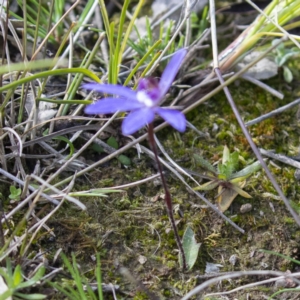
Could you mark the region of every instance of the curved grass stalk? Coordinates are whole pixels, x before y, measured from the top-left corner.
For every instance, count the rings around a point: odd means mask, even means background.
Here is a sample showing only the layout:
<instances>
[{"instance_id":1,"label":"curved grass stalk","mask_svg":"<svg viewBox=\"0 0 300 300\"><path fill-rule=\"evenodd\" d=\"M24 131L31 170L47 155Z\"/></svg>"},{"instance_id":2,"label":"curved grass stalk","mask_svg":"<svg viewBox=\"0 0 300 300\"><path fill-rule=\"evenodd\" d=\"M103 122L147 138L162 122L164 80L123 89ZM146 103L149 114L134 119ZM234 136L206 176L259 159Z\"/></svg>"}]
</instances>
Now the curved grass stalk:
<instances>
[{"instance_id":1,"label":"curved grass stalk","mask_svg":"<svg viewBox=\"0 0 300 300\"><path fill-rule=\"evenodd\" d=\"M23 71L27 69L33 70L38 69L50 67L54 65L58 60L56 59L46 59L44 60L40 60L28 62L24 63L25 62L16 63L8 65L4 65L0 66L0 75L6 74L10 72L19 71Z\"/></svg>"},{"instance_id":2,"label":"curved grass stalk","mask_svg":"<svg viewBox=\"0 0 300 300\"><path fill-rule=\"evenodd\" d=\"M20 85L42 77L46 77L50 76L67 74L72 73L77 74L75 73L79 73L83 74L97 82L100 83L101 81L94 73L86 69L82 68L67 68L63 69L53 70L41 72L16 81L6 85L0 88L0 93L9 89L14 88ZM1 109L3 105L0 108Z\"/></svg>"}]
</instances>

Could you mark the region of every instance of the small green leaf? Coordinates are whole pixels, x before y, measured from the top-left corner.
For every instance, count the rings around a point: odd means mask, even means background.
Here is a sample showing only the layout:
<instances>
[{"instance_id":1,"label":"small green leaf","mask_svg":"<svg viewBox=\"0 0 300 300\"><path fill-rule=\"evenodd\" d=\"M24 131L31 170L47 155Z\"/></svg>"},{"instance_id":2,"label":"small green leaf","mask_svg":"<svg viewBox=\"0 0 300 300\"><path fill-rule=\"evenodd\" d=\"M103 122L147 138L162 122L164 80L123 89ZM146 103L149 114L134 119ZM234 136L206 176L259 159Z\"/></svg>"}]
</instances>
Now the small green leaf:
<instances>
[{"instance_id":1,"label":"small green leaf","mask_svg":"<svg viewBox=\"0 0 300 300\"><path fill-rule=\"evenodd\" d=\"M252 174L260 169L261 169L261 165L259 161L257 161L255 162L241 170L242 171L235 172L237 173L232 174L231 178L246 177L250 176Z\"/></svg>"},{"instance_id":2,"label":"small green leaf","mask_svg":"<svg viewBox=\"0 0 300 300\"><path fill-rule=\"evenodd\" d=\"M39 268L33 277L25 281L20 284L19 284L18 288L26 288L31 286L37 283L43 276L45 272L45 267L43 266Z\"/></svg>"},{"instance_id":3,"label":"small green leaf","mask_svg":"<svg viewBox=\"0 0 300 300\"><path fill-rule=\"evenodd\" d=\"M231 166L230 167L232 170L233 173L238 167L239 161L239 153L235 151L234 152L230 154L230 156L229 160L227 164Z\"/></svg>"},{"instance_id":4,"label":"small green leaf","mask_svg":"<svg viewBox=\"0 0 300 300\"><path fill-rule=\"evenodd\" d=\"M70 152L66 159L68 159L72 157L74 153L75 148L74 147L73 143L67 138L63 136L57 136L52 139L57 140L63 141L67 143L70 149Z\"/></svg>"},{"instance_id":5,"label":"small green leaf","mask_svg":"<svg viewBox=\"0 0 300 300\"><path fill-rule=\"evenodd\" d=\"M292 58L298 54L299 54L299 51L295 52L291 51L286 52L281 58L280 56L280 58L278 66L282 67L290 58Z\"/></svg>"},{"instance_id":6,"label":"small green leaf","mask_svg":"<svg viewBox=\"0 0 300 300\"><path fill-rule=\"evenodd\" d=\"M196 188L193 189L196 190L202 190L206 191L211 190L215 188L219 185L219 182L217 181L210 181L208 182L196 187Z\"/></svg>"},{"instance_id":7,"label":"small green leaf","mask_svg":"<svg viewBox=\"0 0 300 300\"><path fill-rule=\"evenodd\" d=\"M22 192L20 188L17 189L16 187L12 185L11 187L10 185L10 193L9 198L13 200L19 200L21 193Z\"/></svg>"},{"instance_id":8,"label":"small green leaf","mask_svg":"<svg viewBox=\"0 0 300 300\"><path fill-rule=\"evenodd\" d=\"M194 154L193 157L195 160L195 162L199 164L200 166L201 167L206 170L212 172L210 173L216 174L216 170L213 165L202 157L196 154Z\"/></svg>"},{"instance_id":9,"label":"small green leaf","mask_svg":"<svg viewBox=\"0 0 300 300\"><path fill-rule=\"evenodd\" d=\"M192 229L188 226L183 236L182 243L188 270L191 270L195 263L197 259L199 251L201 244L196 242L195 235ZM181 255L179 253L179 261L181 267L183 264Z\"/></svg>"},{"instance_id":10,"label":"small green leaf","mask_svg":"<svg viewBox=\"0 0 300 300\"><path fill-rule=\"evenodd\" d=\"M11 297L13 293L13 291L9 290L7 291L6 291L0 294L0 300L5 300L9 299L10 296L10 299L12 299Z\"/></svg>"},{"instance_id":11,"label":"small green leaf","mask_svg":"<svg viewBox=\"0 0 300 300\"><path fill-rule=\"evenodd\" d=\"M95 143L93 143L91 147L95 152L99 153L103 153L104 151L103 147L102 147L99 145Z\"/></svg>"},{"instance_id":12,"label":"small green leaf","mask_svg":"<svg viewBox=\"0 0 300 300\"><path fill-rule=\"evenodd\" d=\"M19 196L21 194L21 190L19 187L18 190L15 186L11 185L13 186L10 186L10 193L15 196Z\"/></svg>"},{"instance_id":13,"label":"small green leaf","mask_svg":"<svg viewBox=\"0 0 300 300\"><path fill-rule=\"evenodd\" d=\"M119 145L118 147L118 143L116 139L112 136L107 140L107 144L111 147L115 149L118 149Z\"/></svg>"},{"instance_id":14,"label":"small green leaf","mask_svg":"<svg viewBox=\"0 0 300 300\"><path fill-rule=\"evenodd\" d=\"M223 152L222 163L223 165L228 161L230 157L230 153L228 148L225 144Z\"/></svg>"},{"instance_id":15,"label":"small green leaf","mask_svg":"<svg viewBox=\"0 0 300 300\"><path fill-rule=\"evenodd\" d=\"M16 292L18 293L14 293L14 295L19 297L23 299L30 300L35 300L46 299L47 297L46 295L38 294L28 294L20 293Z\"/></svg>"},{"instance_id":16,"label":"small green leaf","mask_svg":"<svg viewBox=\"0 0 300 300\"><path fill-rule=\"evenodd\" d=\"M122 154L118 156L118 160L124 165L127 166L131 165L131 161L130 158L129 158L126 156Z\"/></svg>"},{"instance_id":17,"label":"small green leaf","mask_svg":"<svg viewBox=\"0 0 300 300\"><path fill-rule=\"evenodd\" d=\"M229 180L232 174L233 170L232 166L231 166L229 161L228 160L226 164L219 164L218 167L219 172L218 177L219 179L224 180Z\"/></svg>"},{"instance_id":18,"label":"small green leaf","mask_svg":"<svg viewBox=\"0 0 300 300\"><path fill-rule=\"evenodd\" d=\"M234 184L233 184L231 188L237 193L241 196L247 198L252 198L252 196L250 195L241 188L238 186Z\"/></svg>"},{"instance_id":19,"label":"small green leaf","mask_svg":"<svg viewBox=\"0 0 300 300\"><path fill-rule=\"evenodd\" d=\"M13 275L13 281L14 287L18 287L18 286L23 280L21 269L21 266L18 264L15 269Z\"/></svg>"},{"instance_id":20,"label":"small green leaf","mask_svg":"<svg viewBox=\"0 0 300 300\"><path fill-rule=\"evenodd\" d=\"M283 73L285 81L289 83L292 82L293 78L293 75L291 71L287 66L283 66Z\"/></svg>"}]
</instances>

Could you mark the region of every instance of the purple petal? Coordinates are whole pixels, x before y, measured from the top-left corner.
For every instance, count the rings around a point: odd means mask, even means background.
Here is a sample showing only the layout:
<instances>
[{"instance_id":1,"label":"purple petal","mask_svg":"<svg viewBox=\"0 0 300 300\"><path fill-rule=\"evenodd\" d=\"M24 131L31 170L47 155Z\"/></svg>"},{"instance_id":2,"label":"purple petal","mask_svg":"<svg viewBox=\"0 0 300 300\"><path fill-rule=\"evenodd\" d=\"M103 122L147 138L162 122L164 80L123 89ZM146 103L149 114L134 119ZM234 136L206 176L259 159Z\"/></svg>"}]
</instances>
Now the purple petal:
<instances>
[{"instance_id":1,"label":"purple petal","mask_svg":"<svg viewBox=\"0 0 300 300\"><path fill-rule=\"evenodd\" d=\"M156 108L156 113L160 115L163 119L173 127L180 132L184 132L186 128L186 120L185 115L181 112L177 110L160 108Z\"/></svg>"},{"instance_id":2,"label":"purple petal","mask_svg":"<svg viewBox=\"0 0 300 300\"><path fill-rule=\"evenodd\" d=\"M119 85L105 84L93 83L89 83L87 84L83 84L82 87L88 90L94 90L98 92L107 93L113 95L118 95L124 97L128 99L136 99L136 92L135 92L129 88Z\"/></svg>"},{"instance_id":3,"label":"purple petal","mask_svg":"<svg viewBox=\"0 0 300 300\"><path fill-rule=\"evenodd\" d=\"M106 98L98 101L93 104L86 106L85 111L86 114L103 114L114 113L118 111L122 112L127 111L143 108L144 104L137 101L125 99L123 98Z\"/></svg>"},{"instance_id":4,"label":"purple petal","mask_svg":"<svg viewBox=\"0 0 300 300\"><path fill-rule=\"evenodd\" d=\"M185 56L187 52L185 49L180 49L182 50L179 50L175 53L166 67L161 77L161 79L159 83L161 94L161 98L165 95L172 84L176 75Z\"/></svg>"},{"instance_id":5,"label":"purple petal","mask_svg":"<svg viewBox=\"0 0 300 300\"><path fill-rule=\"evenodd\" d=\"M154 118L155 115L153 109L149 108L143 108L132 112L125 118L122 124L122 131L123 135L129 135L134 133L146 125L152 122Z\"/></svg>"}]
</instances>

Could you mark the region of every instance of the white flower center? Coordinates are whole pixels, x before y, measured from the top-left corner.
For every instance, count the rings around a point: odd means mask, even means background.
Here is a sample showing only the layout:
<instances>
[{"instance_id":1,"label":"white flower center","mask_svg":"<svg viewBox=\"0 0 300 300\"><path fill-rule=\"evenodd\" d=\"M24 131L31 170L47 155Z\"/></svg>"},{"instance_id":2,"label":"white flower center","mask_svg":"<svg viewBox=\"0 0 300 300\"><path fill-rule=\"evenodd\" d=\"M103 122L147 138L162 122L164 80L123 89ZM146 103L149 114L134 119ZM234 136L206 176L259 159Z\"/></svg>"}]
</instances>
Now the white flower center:
<instances>
[{"instance_id":1,"label":"white flower center","mask_svg":"<svg viewBox=\"0 0 300 300\"><path fill-rule=\"evenodd\" d=\"M148 96L146 92L142 91L138 91L136 97L137 95L137 99L141 104L142 102L145 106L149 107L152 107L154 103L154 101Z\"/></svg>"}]
</instances>

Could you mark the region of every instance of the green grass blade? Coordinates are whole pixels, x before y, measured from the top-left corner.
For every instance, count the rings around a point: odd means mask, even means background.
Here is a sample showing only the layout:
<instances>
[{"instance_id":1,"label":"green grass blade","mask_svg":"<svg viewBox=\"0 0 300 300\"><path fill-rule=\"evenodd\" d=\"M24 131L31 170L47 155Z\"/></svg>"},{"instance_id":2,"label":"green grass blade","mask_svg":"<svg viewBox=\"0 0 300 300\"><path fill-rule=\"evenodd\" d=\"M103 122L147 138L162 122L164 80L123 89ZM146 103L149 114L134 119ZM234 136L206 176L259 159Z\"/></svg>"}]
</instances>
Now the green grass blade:
<instances>
[{"instance_id":1,"label":"green grass blade","mask_svg":"<svg viewBox=\"0 0 300 300\"><path fill-rule=\"evenodd\" d=\"M110 25L110 30L108 30L112 33L108 36L110 48L109 70L108 71L108 82L112 84L116 84L117 82L117 76L115 75L117 72L117 67L115 62L114 41L114 29L115 25L113 21Z\"/></svg>"},{"instance_id":2,"label":"green grass blade","mask_svg":"<svg viewBox=\"0 0 300 300\"><path fill-rule=\"evenodd\" d=\"M40 101L58 104L70 104L72 105L77 104L86 105L94 103L92 102L94 101L86 100L60 100L45 98L36 98L36 101Z\"/></svg>"},{"instance_id":3,"label":"green grass blade","mask_svg":"<svg viewBox=\"0 0 300 300\"><path fill-rule=\"evenodd\" d=\"M96 256L97 260L96 273L96 278L98 290L98 296L99 300L104 300L103 296L102 285L102 281L101 268L100 255L98 252Z\"/></svg>"},{"instance_id":4,"label":"green grass blade","mask_svg":"<svg viewBox=\"0 0 300 300\"><path fill-rule=\"evenodd\" d=\"M67 69L52 70L38 73L16 81L6 85L0 88L0 93L9 89L14 88L20 85L31 81L37 79L50 76L67 74L74 73L72 74L81 73L89 77L95 81L99 83L101 82L100 80L95 74L88 70L83 68L65 68ZM1 73L2 69L0 67L0 75Z\"/></svg>"},{"instance_id":5,"label":"green grass blade","mask_svg":"<svg viewBox=\"0 0 300 300\"><path fill-rule=\"evenodd\" d=\"M155 54L151 61L142 73L140 77L141 78L145 77L147 73L151 68L155 62L159 57L161 53L161 51L159 51L159 52ZM136 89L137 85L137 83L136 83L133 89Z\"/></svg>"},{"instance_id":6,"label":"green grass blade","mask_svg":"<svg viewBox=\"0 0 300 300\"><path fill-rule=\"evenodd\" d=\"M93 48L93 49L89 54L87 58L83 60L83 67L84 69L88 69L92 63L94 59L95 56L99 50L99 47L105 36L105 34L101 34L97 40ZM70 87L67 93L68 95L67 100L72 100L75 96L81 84L82 80L84 76L83 74L77 74L72 82ZM69 110L69 106L67 103L64 108L62 112L62 115L66 115L68 110Z\"/></svg>"},{"instance_id":7,"label":"green grass blade","mask_svg":"<svg viewBox=\"0 0 300 300\"><path fill-rule=\"evenodd\" d=\"M139 68L147 59L161 43L163 41L159 40L148 50L148 51L139 61L137 64L130 73L124 83L124 86L128 85L131 79L137 71Z\"/></svg>"},{"instance_id":8,"label":"green grass blade","mask_svg":"<svg viewBox=\"0 0 300 300\"><path fill-rule=\"evenodd\" d=\"M203 157L196 154L194 154L193 157L194 159L196 164L200 165L200 167L208 171L209 171L215 175L217 175L217 172L214 166L209 162L203 158Z\"/></svg>"},{"instance_id":9,"label":"green grass blade","mask_svg":"<svg viewBox=\"0 0 300 300\"><path fill-rule=\"evenodd\" d=\"M102 16L105 29L108 37L108 41L110 41L110 36L113 35L113 32L110 31L110 27L109 20L107 12L106 7L104 0L99 0L99 3Z\"/></svg>"},{"instance_id":10,"label":"green grass blade","mask_svg":"<svg viewBox=\"0 0 300 300\"><path fill-rule=\"evenodd\" d=\"M252 174L256 172L260 169L261 169L261 165L259 161L257 161L255 162L241 170L242 171L235 172L237 173L232 174L231 179L243 177L244 178L246 178Z\"/></svg>"},{"instance_id":11,"label":"green grass blade","mask_svg":"<svg viewBox=\"0 0 300 300\"><path fill-rule=\"evenodd\" d=\"M144 0L140 0L137 6L130 22L126 31L121 45L120 50L118 54L118 71L122 61L122 57L130 34L134 25L135 20L136 20L139 13L144 3Z\"/></svg>"},{"instance_id":12,"label":"green grass blade","mask_svg":"<svg viewBox=\"0 0 300 300\"><path fill-rule=\"evenodd\" d=\"M58 62L58 59L44 59L46 60L41 60L33 61L25 63L23 62L6 65L2 65L0 68L0 75L6 74L10 72L19 71L33 70L45 68L52 67Z\"/></svg>"},{"instance_id":13,"label":"green grass blade","mask_svg":"<svg viewBox=\"0 0 300 300\"><path fill-rule=\"evenodd\" d=\"M118 56L119 57L116 63L117 63L117 67L121 62L123 52L120 52L122 38L124 30L124 25L126 17L126 12L127 12L130 1L131 0L125 0L122 8L120 17L119 22L119 26L117 38L116 42L115 53L115 60ZM120 57L121 55L121 59ZM124 49L123 50L124 52ZM118 77L118 74L117 75Z\"/></svg>"},{"instance_id":14,"label":"green grass blade","mask_svg":"<svg viewBox=\"0 0 300 300\"><path fill-rule=\"evenodd\" d=\"M63 136L58 136L52 139L57 140L58 140L66 142L69 146L70 150L70 152L68 156L67 155L66 160L70 159L73 155L75 151L75 148L73 144L70 140Z\"/></svg>"}]
</instances>

